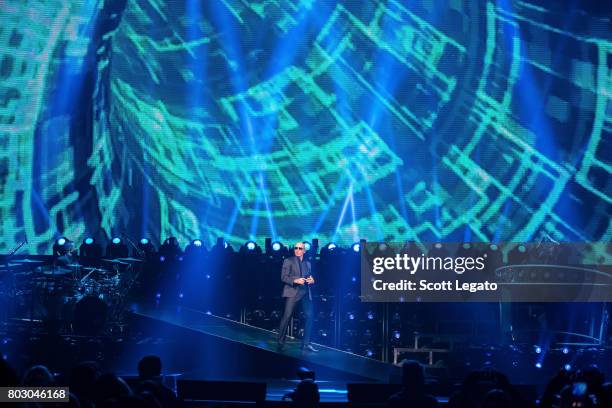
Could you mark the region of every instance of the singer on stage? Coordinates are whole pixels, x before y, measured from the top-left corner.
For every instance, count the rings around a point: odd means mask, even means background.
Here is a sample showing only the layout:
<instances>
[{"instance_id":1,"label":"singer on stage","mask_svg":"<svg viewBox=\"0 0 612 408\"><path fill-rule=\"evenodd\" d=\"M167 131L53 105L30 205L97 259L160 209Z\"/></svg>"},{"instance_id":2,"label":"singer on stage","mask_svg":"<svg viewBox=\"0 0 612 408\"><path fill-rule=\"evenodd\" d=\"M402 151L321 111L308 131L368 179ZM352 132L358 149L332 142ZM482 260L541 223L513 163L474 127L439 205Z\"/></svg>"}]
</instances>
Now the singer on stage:
<instances>
[{"instance_id":1,"label":"singer on stage","mask_svg":"<svg viewBox=\"0 0 612 408\"><path fill-rule=\"evenodd\" d=\"M281 279L284 284L282 295L285 300L285 306L283 315L280 322L278 338L278 350L282 351L284 347L289 322L297 302L301 302L302 308L305 316L304 333L302 344L302 350L319 351L310 344L310 340L313 318L313 311L311 285L314 284L314 279L311 274L311 263L303 258L305 250L304 243L299 242L294 245L294 256L285 259L283 263L281 274Z\"/></svg>"}]
</instances>

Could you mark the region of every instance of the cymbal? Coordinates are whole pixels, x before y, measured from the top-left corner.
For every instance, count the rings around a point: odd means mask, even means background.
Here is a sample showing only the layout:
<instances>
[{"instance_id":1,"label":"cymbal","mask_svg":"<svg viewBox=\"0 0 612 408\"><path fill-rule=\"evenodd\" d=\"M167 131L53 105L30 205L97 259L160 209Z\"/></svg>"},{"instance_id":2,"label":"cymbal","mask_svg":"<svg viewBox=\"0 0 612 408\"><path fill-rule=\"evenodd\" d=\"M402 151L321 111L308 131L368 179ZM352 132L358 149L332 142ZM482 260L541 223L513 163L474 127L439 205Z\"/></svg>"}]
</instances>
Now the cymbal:
<instances>
[{"instance_id":1,"label":"cymbal","mask_svg":"<svg viewBox=\"0 0 612 408\"><path fill-rule=\"evenodd\" d=\"M118 259L101 259L102 261L110 263L113 263L127 265L127 263L122 261Z\"/></svg>"},{"instance_id":2,"label":"cymbal","mask_svg":"<svg viewBox=\"0 0 612 408\"><path fill-rule=\"evenodd\" d=\"M129 257L125 258L117 258L118 260L128 262L142 262L142 259L133 258Z\"/></svg>"},{"instance_id":3,"label":"cymbal","mask_svg":"<svg viewBox=\"0 0 612 408\"><path fill-rule=\"evenodd\" d=\"M103 268L89 267L84 267L83 269L87 271L97 272L101 272L105 273L109 271Z\"/></svg>"},{"instance_id":4,"label":"cymbal","mask_svg":"<svg viewBox=\"0 0 612 408\"><path fill-rule=\"evenodd\" d=\"M64 268L58 268L60 267L52 269L43 271L42 273L45 275L50 275L57 276L71 274L72 272L72 270Z\"/></svg>"},{"instance_id":5,"label":"cymbal","mask_svg":"<svg viewBox=\"0 0 612 408\"><path fill-rule=\"evenodd\" d=\"M12 262L23 264L26 263L34 264L35 262L36 264L45 263L45 261L26 258L26 259L13 260Z\"/></svg>"},{"instance_id":6,"label":"cymbal","mask_svg":"<svg viewBox=\"0 0 612 408\"><path fill-rule=\"evenodd\" d=\"M10 263L6 264L0 264L0 269L5 270L8 268L9 269L15 267L23 267L24 265L16 263Z\"/></svg>"}]
</instances>

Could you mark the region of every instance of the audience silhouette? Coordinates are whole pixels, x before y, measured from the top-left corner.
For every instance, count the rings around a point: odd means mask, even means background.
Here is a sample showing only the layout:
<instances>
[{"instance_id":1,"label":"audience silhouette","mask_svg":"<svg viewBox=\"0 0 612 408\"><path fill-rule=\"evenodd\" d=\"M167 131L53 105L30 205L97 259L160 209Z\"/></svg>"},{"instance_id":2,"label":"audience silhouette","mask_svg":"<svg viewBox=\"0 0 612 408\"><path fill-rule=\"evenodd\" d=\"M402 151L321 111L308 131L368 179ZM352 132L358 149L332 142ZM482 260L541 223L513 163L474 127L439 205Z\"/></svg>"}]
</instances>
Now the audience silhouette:
<instances>
[{"instance_id":1,"label":"audience silhouette","mask_svg":"<svg viewBox=\"0 0 612 408\"><path fill-rule=\"evenodd\" d=\"M123 379L112 373L102 374L97 363L90 361L82 362L71 369L67 378L58 380L48 368L42 365L35 365L26 371L20 381L18 374L5 359L0 359L0 387L31 386L43 387L68 385L70 389L70 402L61 406L91 408L146 408L183 407L183 402L162 381L162 362L158 356L149 355L142 358L138 364L138 380L131 388ZM538 408L607 408L612 407L612 383L605 383L605 376L595 365L580 371L561 370L551 378L537 404ZM451 396L446 406L450 408L526 408L536 405L536 401L528 401L514 389L504 374L489 367L468 374L457 392ZM426 392L424 369L417 361L403 360L402 365L402 390L388 398L387 407L427 408L441 406L436 398ZM301 379L294 391L286 395L292 400L292 405L299 408L316 408L320 402L320 392L312 371L303 370L297 373ZM44 405L28 404L19 406L37 407Z\"/></svg>"}]
</instances>

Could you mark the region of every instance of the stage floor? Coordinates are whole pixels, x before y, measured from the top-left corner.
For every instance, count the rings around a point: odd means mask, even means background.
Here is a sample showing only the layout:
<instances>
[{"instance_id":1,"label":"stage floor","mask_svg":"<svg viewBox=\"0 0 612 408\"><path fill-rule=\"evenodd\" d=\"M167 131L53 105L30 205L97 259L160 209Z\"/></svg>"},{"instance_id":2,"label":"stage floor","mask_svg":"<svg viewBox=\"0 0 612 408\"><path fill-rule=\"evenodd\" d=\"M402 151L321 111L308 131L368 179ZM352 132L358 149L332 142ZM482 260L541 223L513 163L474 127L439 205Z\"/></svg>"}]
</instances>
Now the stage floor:
<instances>
[{"instance_id":1,"label":"stage floor","mask_svg":"<svg viewBox=\"0 0 612 408\"><path fill-rule=\"evenodd\" d=\"M213 337L224 342L222 353L233 353L232 346L247 347L249 355L258 355L258 360L265 361L269 356L270 364L281 364L286 363L294 367L301 365L327 368L326 372L334 372L333 378L345 382L358 382L362 381L377 382L388 382L392 376L399 375L399 369L394 365L322 345L315 345L319 352L301 351L300 341L288 340L283 351L278 353L276 346L276 333L185 307L163 307L138 304L133 311L133 315L180 328L206 336Z\"/></svg>"}]
</instances>

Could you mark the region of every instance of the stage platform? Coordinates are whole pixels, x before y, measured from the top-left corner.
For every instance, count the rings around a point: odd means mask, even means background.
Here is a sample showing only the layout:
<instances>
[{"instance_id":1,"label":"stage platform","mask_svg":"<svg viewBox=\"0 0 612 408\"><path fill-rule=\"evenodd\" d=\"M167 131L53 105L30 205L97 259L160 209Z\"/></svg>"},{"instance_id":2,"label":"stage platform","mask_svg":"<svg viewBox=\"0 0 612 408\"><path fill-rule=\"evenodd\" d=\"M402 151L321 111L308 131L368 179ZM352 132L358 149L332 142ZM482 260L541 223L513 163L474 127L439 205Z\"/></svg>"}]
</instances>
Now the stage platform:
<instances>
[{"instance_id":1,"label":"stage platform","mask_svg":"<svg viewBox=\"0 0 612 408\"><path fill-rule=\"evenodd\" d=\"M295 379L297 367L304 366L315 371L319 380L350 382L389 382L390 378L399 376L399 368L394 365L321 345L315 345L319 352L301 351L300 341L288 339L283 352L276 351L276 333L185 307L165 307L137 304L132 309L133 318L140 321L139 326L153 336L177 331L185 333L181 337L186 343L182 350L191 352L196 359L201 357L204 364L217 366L217 376L231 377L235 379L260 377L262 378ZM196 369L185 376L204 376Z\"/></svg>"}]
</instances>

